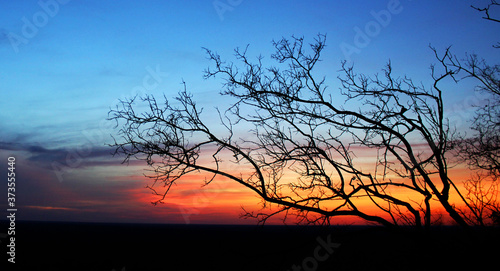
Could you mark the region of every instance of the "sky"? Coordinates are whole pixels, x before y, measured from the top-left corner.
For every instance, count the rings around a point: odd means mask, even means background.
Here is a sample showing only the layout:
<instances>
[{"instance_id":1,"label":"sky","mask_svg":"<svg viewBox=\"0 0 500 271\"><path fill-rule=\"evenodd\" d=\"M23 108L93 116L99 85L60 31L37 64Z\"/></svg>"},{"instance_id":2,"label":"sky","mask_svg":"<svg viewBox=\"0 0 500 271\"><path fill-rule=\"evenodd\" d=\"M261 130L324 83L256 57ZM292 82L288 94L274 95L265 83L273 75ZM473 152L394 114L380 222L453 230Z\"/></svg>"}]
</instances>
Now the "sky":
<instances>
[{"instance_id":1,"label":"sky","mask_svg":"<svg viewBox=\"0 0 500 271\"><path fill-rule=\"evenodd\" d=\"M202 48L208 48L218 52L224 59L231 59L234 48L249 45L249 55L262 55L267 62L273 52L271 41L285 37L302 36L310 42L319 33L327 35L327 44L316 72L327 77L327 82L333 90L338 88L336 77L342 60L354 65L359 72L375 74L390 60L396 73L430 85L430 65L436 62L429 45L441 50L449 46L459 56L474 52L491 63L498 63L500 55L492 46L498 42L499 25L481 19L482 14L470 8L471 4L482 6L488 1L370 0L308 1L223 0L191 1L141 1L25 0L21 1L1 1L0 17L0 161L6 161L9 156L16 157L16 199L20 220L106 222L175 223L256 223L238 218L243 208L258 208L259 199L237 185L225 182L202 189L199 178L192 177L168 197L165 204L154 207L149 203L155 199L145 187L149 182L143 175L146 165L139 162L121 165L122 157L113 157L107 144L112 143L113 123L106 120L108 111L118 104L119 99L130 98L137 94L173 97L181 90L183 80L199 105L207 108L224 107L227 101L218 97L222 81L217 79L203 80L203 71L211 64ZM473 91L473 82L465 81L459 85L450 83L445 94L446 112L452 124L461 129L466 127L473 104L485 98ZM7 166L2 164L0 176L6 176ZM7 202L5 193L1 193L0 202Z\"/></svg>"}]
</instances>

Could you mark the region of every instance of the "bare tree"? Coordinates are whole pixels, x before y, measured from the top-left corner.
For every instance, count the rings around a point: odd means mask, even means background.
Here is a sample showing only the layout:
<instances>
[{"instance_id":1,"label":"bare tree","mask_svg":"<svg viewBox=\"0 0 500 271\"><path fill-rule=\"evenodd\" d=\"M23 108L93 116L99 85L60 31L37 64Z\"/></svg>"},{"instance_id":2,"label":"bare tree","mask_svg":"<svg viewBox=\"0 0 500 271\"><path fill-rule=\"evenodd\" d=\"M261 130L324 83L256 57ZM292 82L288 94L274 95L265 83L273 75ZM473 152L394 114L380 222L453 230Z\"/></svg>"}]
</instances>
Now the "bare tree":
<instances>
[{"instance_id":1,"label":"bare tree","mask_svg":"<svg viewBox=\"0 0 500 271\"><path fill-rule=\"evenodd\" d=\"M466 141L465 147L461 149L462 153L469 157L468 162L473 167L486 171L493 176L496 181L500 176L500 65L488 65L484 59L480 59L475 55L469 55L463 64L455 58L453 61L450 57L447 64L452 67L465 74L465 78L475 78L479 83L477 90L487 94L490 98L487 103L483 105L479 105L471 128L477 132L477 136ZM492 0L485 8L472 7L477 10L486 13L484 19L491 21L495 23L500 23L500 20L491 16L490 12L493 7L500 8L500 4L496 0ZM498 44L494 48L500 48Z\"/></svg>"},{"instance_id":2,"label":"bare tree","mask_svg":"<svg viewBox=\"0 0 500 271\"><path fill-rule=\"evenodd\" d=\"M479 59L477 55L467 55L464 60L459 60L455 55L451 54L448 47L444 56L438 56L437 50L433 48L434 51L441 64L452 73L455 81L458 82L464 79L471 78L479 82L476 90L484 93L488 98L483 105L476 105L477 109L471 128L475 133L474 137L466 138L462 138L457 153L471 168L480 169L486 171L497 179L500 175L500 74L500 65L489 66L484 59Z\"/></svg>"},{"instance_id":3,"label":"bare tree","mask_svg":"<svg viewBox=\"0 0 500 271\"><path fill-rule=\"evenodd\" d=\"M500 176L500 65L490 65L483 59L474 54L466 55L463 60L450 53L449 47L443 56L439 56L436 49L432 48L435 53L436 57L444 68L451 71L452 77L456 82L466 79L472 79L478 82L476 90L483 93L487 98L484 104L476 105L477 109L471 127L473 134L460 136L456 142L455 153L461 162L466 163L473 172L470 179L465 182L466 195L461 197L467 206L460 210L463 217L472 225L498 224L500 215L500 203L497 198L500 191L497 183ZM491 8L500 6L495 0L483 8L471 7L486 14L485 19L496 23L500 22L500 20L491 17ZM494 48L500 48L497 44Z\"/></svg>"},{"instance_id":4,"label":"bare tree","mask_svg":"<svg viewBox=\"0 0 500 271\"><path fill-rule=\"evenodd\" d=\"M484 13L486 15L482 18L495 22L500 22L500 20L491 16L491 12L492 8L496 7L500 7L500 3L497 2L497 0L490 0L490 2L487 6L482 8L471 5L472 8Z\"/></svg>"},{"instance_id":5,"label":"bare tree","mask_svg":"<svg viewBox=\"0 0 500 271\"><path fill-rule=\"evenodd\" d=\"M394 76L391 63L387 64L380 75L369 76L356 74L352 66L342 63L339 91L326 87L326 78L318 78L314 69L325 46L325 36L320 35L308 47L302 38L283 39L273 42L276 52L270 58L276 62L275 66L265 67L260 56L253 61L247 56L246 49L236 49L235 54L238 64L222 61L218 54L210 50L206 50L213 67L205 71L205 78L221 78L225 81L221 95L234 102L224 111L219 110L219 121L225 132L209 126L216 124L202 119L202 112L185 88L174 101L166 99L161 104L152 96L126 100L110 112L110 117L120 125L119 138L115 141L116 153L125 155L125 162L132 158L145 160L152 168L153 191L160 196L158 202L162 201L172 186L186 175L202 172L210 174L204 184L209 184L219 176L238 183L256 193L262 200L264 208L256 213L247 211L246 216L255 217L263 223L275 214L294 215L303 223L331 223L334 218L344 216L356 216L367 221L388 226L407 224L418 226L430 226L433 219L432 205L440 204L457 224L467 227L467 222L450 201L450 196L458 190L448 175L448 165L446 154L451 148L450 129L445 116L440 82L455 73L445 67L443 74L432 68L432 86L427 87L408 78ZM377 156L366 165L360 157L367 151L372 151ZM249 124L253 127L245 136L235 136ZM141 101L147 105L147 110L138 112ZM238 165L238 172L227 166L232 164ZM165 188L158 193L158 186Z\"/></svg>"},{"instance_id":6,"label":"bare tree","mask_svg":"<svg viewBox=\"0 0 500 271\"><path fill-rule=\"evenodd\" d=\"M474 225L479 225L483 226L488 225L500 225L500 206L498 203L498 182L492 181L488 178L489 176L477 173L473 176L465 184L465 188L467 192L465 197L467 202L468 208L461 208L459 211L469 224Z\"/></svg>"},{"instance_id":7,"label":"bare tree","mask_svg":"<svg viewBox=\"0 0 500 271\"><path fill-rule=\"evenodd\" d=\"M486 20L498 23L500 22L500 19L498 18L492 17L492 15L491 14L493 9L496 9L497 13L500 9L500 3L497 2L497 0L490 0L490 3L485 7L477 7L473 5L471 5L472 8L480 12L484 13L485 17L481 17ZM498 48L500 48L500 42L499 42L495 45L493 45L493 47Z\"/></svg>"}]
</instances>

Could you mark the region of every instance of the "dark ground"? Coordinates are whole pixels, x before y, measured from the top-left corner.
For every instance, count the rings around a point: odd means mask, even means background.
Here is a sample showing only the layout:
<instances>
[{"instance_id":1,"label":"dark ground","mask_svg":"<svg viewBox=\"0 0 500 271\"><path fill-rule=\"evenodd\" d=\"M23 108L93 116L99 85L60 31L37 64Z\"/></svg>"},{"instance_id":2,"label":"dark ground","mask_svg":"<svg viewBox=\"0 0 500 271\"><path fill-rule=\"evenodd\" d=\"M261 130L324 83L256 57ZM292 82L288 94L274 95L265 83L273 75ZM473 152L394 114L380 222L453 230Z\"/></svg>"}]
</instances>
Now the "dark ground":
<instances>
[{"instance_id":1,"label":"dark ground","mask_svg":"<svg viewBox=\"0 0 500 271\"><path fill-rule=\"evenodd\" d=\"M8 263L7 257L3 256L0 270L103 270L107 271L158 270L361 270L465 270L482 270L497 269L500 249L500 228L476 229L466 232L456 227L444 227L434 228L428 232L417 232L407 229L392 231L377 227L361 227L357 226L324 228L289 226L234 226L110 224L25 222L17 221L16 226L16 265ZM328 243L341 243L339 248L329 251L322 246ZM6 255L6 239L1 239L2 254ZM0 232L6 233L7 225L4 220L0 225Z\"/></svg>"}]
</instances>

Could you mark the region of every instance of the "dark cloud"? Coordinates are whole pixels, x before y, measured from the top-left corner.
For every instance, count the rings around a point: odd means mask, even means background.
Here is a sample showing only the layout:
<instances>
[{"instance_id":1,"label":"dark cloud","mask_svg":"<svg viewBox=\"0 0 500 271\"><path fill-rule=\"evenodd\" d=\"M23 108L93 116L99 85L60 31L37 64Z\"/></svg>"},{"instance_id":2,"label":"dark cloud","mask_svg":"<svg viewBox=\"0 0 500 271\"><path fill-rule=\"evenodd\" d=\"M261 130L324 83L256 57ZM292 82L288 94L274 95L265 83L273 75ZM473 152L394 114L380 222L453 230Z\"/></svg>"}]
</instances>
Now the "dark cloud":
<instances>
[{"instance_id":1,"label":"dark cloud","mask_svg":"<svg viewBox=\"0 0 500 271\"><path fill-rule=\"evenodd\" d=\"M157 199L146 187L151 181L142 176L143 170L146 166L142 161L134 161L128 166L120 164L122 157L111 157L109 147L92 147L85 151L83 148L49 148L41 144L26 144L0 141L0 160L5 161L11 153L16 156L16 201L18 205L20 220L71 221L102 222L142 222L165 223L205 223L214 220L209 204L195 207L185 207L184 204L190 204L199 198L210 201L214 200L226 192L206 191L201 189L199 183L188 185L177 192L177 196L170 197L167 204L152 206L151 202ZM82 160L73 167L69 166L76 161L66 159L76 153L80 153ZM61 172L52 166L55 161L64 167ZM7 167L0 167L0 175L7 176ZM7 202L6 194L0 194L0 201ZM190 219L186 220L186 211ZM238 215L234 215L232 219L237 219ZM59 180L58 175L64 178ZM183 198L177 202L178 197ZM226 214L228 221L230 217Z\"/></svg>"},{"instance_id":2,"label":"dark cloud","mask_svg":"<svg viewBox=\"0 0 500 271\"><path fill-rule=\"evenodd\" d=\"M101 222L173 222L182 223L182 216L179 212L179 207L173 204L156 208L151 205L151 194L145 187L144 180L131 176L132 169L109 159L109 155L105 149L96 149L94 154L89 154L89 161L85 162L84 166L72 169L64 173L64 181L59 181L56 176L55 170L50 167L50 161L44 161L50 158L64 157L66 150L60 149L50 149L37 145L23 145L18 143L0 142L0 159L5 162L12 153L16 158L16 202L19 213L19 220L74 221ZM8 167L0 167L0 175L7 176ZM7 202L6 193L0 193L0 201Z\"/></svg>"},{"instance_id":3,"label":"dark cloud","mask_svg":"<svg viewBox=\"0 0 500 271\"><path fill-rule=\"evenodd\" d=\"M101 165L108 163L116 164L119 158L112 159L112 148L105 146L92 146L90 143L86 145L85 144L74 148L70 147L66 148L56 148L50 149L40 145L36 145L10 142L4 142L0 141L0 150L11 151L9 152L19 151L28 153L27 160L36 163L40 166L46 168L52 168L52 164L55 162L63 166L68 166L72 167L76 164L80 167L91 166L96 164Z\"/></svg>"}]
</instances>

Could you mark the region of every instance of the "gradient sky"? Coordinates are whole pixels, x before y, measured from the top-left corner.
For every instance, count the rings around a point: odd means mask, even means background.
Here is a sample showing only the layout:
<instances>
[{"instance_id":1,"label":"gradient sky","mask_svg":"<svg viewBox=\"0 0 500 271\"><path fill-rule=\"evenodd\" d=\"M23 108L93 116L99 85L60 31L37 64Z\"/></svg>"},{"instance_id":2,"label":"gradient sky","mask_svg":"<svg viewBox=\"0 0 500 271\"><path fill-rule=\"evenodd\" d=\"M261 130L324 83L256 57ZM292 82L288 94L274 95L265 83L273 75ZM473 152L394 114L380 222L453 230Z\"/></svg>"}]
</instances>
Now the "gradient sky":
<instances>
[{"instance_id":1,"label":"gradient sky","mask_svg":"<svg viewBox=\"0 0 500 271\"><path fill-rule=\"evenodd\" d=\"M395 72L430 85L429 65L435 62L429 43L441 51L452 44L454 53L462 57L466 52L479 54L491 63L499 63L500 53L491 46L498 42L499 25L481 19L482 14L470 8L470 4L483 5L488 1L370 0L308 1L229 0L212 1L114 1L52 0L30 1L2 1L0 12L0 161L7 161L7 156L14 155L17 160L17 187L18 219L34 220L113 222L210 223L256 223L238 218L242 206L251 209L258 205L258 198L233 184L223 182L201 190L199 178L186 179L184 186L169 196L164 205L153 207L149 202L154 199L145 187L149 183L142 175L145 164L131 163L128 167L120 164L121 158L113 158L106 144L111 143L112 123L106 121L108 111L122 98L131 97L138 93L173 96L179 91L183 80L200 105L205 107L224 106L224 100L217 98L221 80L202 80L203 70L210 66L202 47L211 48L230 60L233 48L250 45L249 55L262 54L267 60L272 52L271 40L293 35L302 36L309 40L319 33L327 34L327 45L316 73L326 76L331 89L337 89L336 80L341 60L348 59L360 72L377 73L390 58ZM483 98L474 92L471 81L459 85L450 84L445 98L448 118L459 128L466 126L472 104ZM397 10L375 35L353 54L344 54L346 44L356 46L356 31L376 21L373 15L383 10ZM7 167L0 168L0 176L6 176ZM0 193L0 202L7 202L5 193Z\"/></svg>"}]
</instances>

